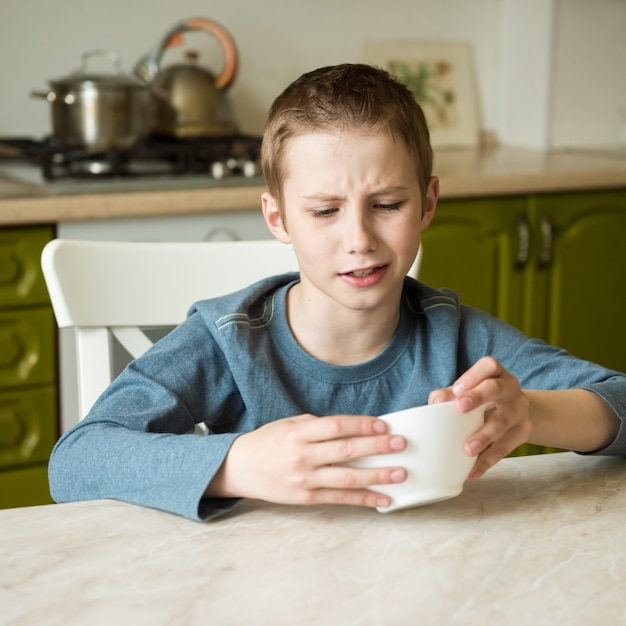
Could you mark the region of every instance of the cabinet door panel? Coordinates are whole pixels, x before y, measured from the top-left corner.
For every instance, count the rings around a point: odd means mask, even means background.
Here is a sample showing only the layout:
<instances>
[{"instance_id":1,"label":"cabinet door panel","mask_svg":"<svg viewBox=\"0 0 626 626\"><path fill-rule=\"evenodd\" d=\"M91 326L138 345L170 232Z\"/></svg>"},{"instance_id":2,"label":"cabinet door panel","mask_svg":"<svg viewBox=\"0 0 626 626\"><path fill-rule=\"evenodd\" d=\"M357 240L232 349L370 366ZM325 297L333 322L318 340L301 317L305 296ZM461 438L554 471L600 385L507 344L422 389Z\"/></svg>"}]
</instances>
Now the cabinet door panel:
<instances>
[{"instance_id":1,"label":"cabinet door panel","mask_svg":"<svg viewBox=\"0 0 626 626\"><path fill-rule=\"evenodd\" d=\"M20 391L0 391L0 467L14 467L21 464L46 461L56 440L57 430L57 417L56 413L57 397L55 388L51 386Z\"/></svg>"},{"instance_id":2,"label":"cabinet door panel","mask_svg":"<svg viewBox=\"0 0 626 626\"><path fill-rule=\"evenodd\" d=\"M7 228L0 230L0 307L7 307L19 306L27 304L39 304L48 303L49 299L40 265L41 252L46 243L54 237L53 230L50 226L35 228Z\"/></svg>"},{"instance_id":3,"label":"cabinet door panel","mask_svg":"<svg viewBox=\"0 0 626 626\"><path fill-rule=\"evenodd\" d=\"M446 287L455 291L463 303L476 307L516 326L521 325L522 297L522 271L515 268L520 245L519 232L527 227L525 198L497 198L492 199L453 201L441 201L429 230L423 232L424 258L419 279L436 288Z\"/></svg>"},{"instance_id":4,"label":"cabinet door panel","mask_svg":"<svg viewBox=\"0 0 626 626\"><path fill-rule=\"evenodd\" d=\"M626 193L595 193L565 195L538 198L535 205L537 223L546 218L552 228L552 252L548 264L541 264L537 259L534 282L536 295L545 299L545 307L535 305L536 310L544 309L544 318L535 320L534 330L551 344L563 347L578 357L590 360L620 371L626 371L626 202Z\"/></svg>"},{"instance_id":5,"label":"cabinet door panel","mask_svg":"<svg viewBox=\"0 0 626 626\"><path fill-rule=\"evenodd\" d=\"M56 338L54 317L50 308L35 308L33 309L0 311L0 389L18 385L48 383L55 381L56 367L55 362Z\"/></svg>"},{"instance_id":6,"label":"cabinet door panel","mask_svg":"<svg viewBox=\"0 0 626 626\"><path fill-rule=\"evenodd\" d=\"M52 504L53 502L49 492L47 473L47 463L10 470L0 470L0 509L30 506Z\"/></svg>"}]
</instances>

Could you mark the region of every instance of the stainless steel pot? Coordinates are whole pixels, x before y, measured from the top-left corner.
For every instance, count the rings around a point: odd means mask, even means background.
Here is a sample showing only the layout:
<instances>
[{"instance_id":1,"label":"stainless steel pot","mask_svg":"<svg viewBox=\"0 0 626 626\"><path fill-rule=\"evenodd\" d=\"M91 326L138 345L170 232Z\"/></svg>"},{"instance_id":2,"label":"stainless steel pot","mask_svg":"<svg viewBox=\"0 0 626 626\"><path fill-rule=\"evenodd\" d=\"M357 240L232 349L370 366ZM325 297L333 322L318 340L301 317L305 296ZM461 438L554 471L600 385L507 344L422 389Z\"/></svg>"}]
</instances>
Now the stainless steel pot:
<instances>
[{"instance_id":1,"label":"stainless steel pot","mask_svg":"<svg viewBox=\"0 0 626 626\"><path fill-rule=\"evenodd\" d=\"M111 151L128 151L149 134L151 123L152 102L148 86L137 78L123 74L119 57L115 53L96 50L82 54L80 67L67 77L49 81L50 90L46 92L34 91L30 95L48 100L52 106L52 119L53 133L59 144L67 148L79 148L91 153L103 153ZM93 56L105 56L113 62L116 72L108 74L87 72L87 62Z\"/></svg>"}]
</instances>

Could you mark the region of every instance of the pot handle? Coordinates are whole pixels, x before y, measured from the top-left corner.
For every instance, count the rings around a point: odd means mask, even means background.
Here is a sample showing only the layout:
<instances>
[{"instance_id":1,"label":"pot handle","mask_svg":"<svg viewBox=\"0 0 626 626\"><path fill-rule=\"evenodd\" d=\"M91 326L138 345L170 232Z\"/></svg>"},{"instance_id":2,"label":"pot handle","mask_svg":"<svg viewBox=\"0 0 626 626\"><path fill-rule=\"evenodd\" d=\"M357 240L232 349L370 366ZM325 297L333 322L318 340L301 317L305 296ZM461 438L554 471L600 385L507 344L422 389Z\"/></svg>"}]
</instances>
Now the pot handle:
<instances>
[{"instance_id":1,"label":"pot handle","mask_svg":"<svg viewBox=\"0 0 626 626\"><path fill-rule=\"evenodd\" d=\"M47 100L53 102L56 98L56 94L52 91L44 91L34 90L30 92L30 96L34 98L39 98Z\"/></svg>"},{"instance_id":2,"label":"pot handle","mask_svg":"<svg viewBox=\"0 0 626 626\"><path fill-rule=\"evenodd\" d=\"M50 102L56 102L58 97L54 89L46 92L35 90L30 93L31 97L45 99ZM70 91L65 94L63 99L59 101L69 105L76 103L77 98L76 92Z\"/></svg>"},{"instance_id":3,"label":"pot handle","mask_svg":"<svg viewBox=\"0 0 626 626\"><path fill-rule=\"evenodd\" d=\"M147 82L151 82L158 72L160 59L164 51L169 47L182 44L182 33L191 30L203 30L217 38L223 47L225 55L225 61L224 66L215 80L215 87L223 91L231 85L236 75L238 64L238 56L236 47L233 39L229 32L220 24L207 18L193 17L177 24L168 31L161 41L148 52L137 64L134 69L135 73Z\"/></svg>"}]
</instances>

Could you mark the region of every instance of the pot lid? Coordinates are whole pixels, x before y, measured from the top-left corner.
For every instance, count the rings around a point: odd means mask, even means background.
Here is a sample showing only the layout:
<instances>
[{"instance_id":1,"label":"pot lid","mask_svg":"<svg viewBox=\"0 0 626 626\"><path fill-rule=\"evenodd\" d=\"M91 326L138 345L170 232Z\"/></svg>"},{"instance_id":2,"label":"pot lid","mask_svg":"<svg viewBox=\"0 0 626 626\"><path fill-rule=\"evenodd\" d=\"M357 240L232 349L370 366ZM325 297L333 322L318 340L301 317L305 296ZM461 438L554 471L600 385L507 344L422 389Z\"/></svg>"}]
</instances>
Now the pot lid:
<instances>
[{"instance_id":1,"label":"pot lid","mask_svg":"<svg viewBox=\"0 0 626 626\"><path fill-rule=\"evenodd\" d=\"M72 89L82 88L87 84L92 84L101 87L120 87L142 89L147 89L147 84L130 76L122 75L89 73L85 74L75 73L62 78L49 81L50 85L56 88L60 87Z\"/></svg>"},{"instance_id":2,"label":"pot lid","mask_svg":"<svg viewBox=\"0 0 626 626\"><path fill-rule=\"evenodd\" d=\"M146 89L147 85L137 77L125 74L122 68L120 58L116 53L99 50L84 53L81 57L81 65L68 76L63 77L49 81L50 85L56 88L60 87L72 89L79 89L88 83L102 87L120 87L129 88ZM106 56L114 65L114 72L108 73L87 71L87 63L88 59L95 56Z\"/></svg>"}]
</instances>

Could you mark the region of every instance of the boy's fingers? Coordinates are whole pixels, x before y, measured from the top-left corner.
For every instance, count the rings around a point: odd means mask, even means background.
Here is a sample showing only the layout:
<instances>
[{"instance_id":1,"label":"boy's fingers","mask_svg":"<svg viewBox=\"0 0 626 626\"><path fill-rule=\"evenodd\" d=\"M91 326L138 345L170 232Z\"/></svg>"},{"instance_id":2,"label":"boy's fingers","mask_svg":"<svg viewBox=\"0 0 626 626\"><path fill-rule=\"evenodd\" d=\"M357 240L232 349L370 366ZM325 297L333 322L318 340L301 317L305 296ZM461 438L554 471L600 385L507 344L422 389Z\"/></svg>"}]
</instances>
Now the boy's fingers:
<instances>
[{"instance_id":1,"label":"boy's fingers","mask_svg":"<svg viewBox=\"0 0 626 626\"><path fill-rule=\"evenodd\" d=\"M474 388L483 382L487 379L500 377L504 372L503 367L492 357L487 356L480 359L471 367L467 371L462 374L452 386L453 393L457 396L462 395L469 390Z\"/></svg>"},{"instance_id":2,"label":"boy's fingers","mask_svg":"<svg viewBox=\"0 0 626 626\"><path fill-rule=\"evenodd\" d=\"M297 421L300 425L299 434L305 441L313 443L353 437L379 435L387 432L387 424L381 420L370 416L346 415L336 415L318 418L313 416L300 416L290 421Z\"/></svg>"},{"instance_id":3,"label":"boy's fingers","mask_svg":"<svg viewBox=\"0 0 626 626\"><path fill-rule=\"evenodd\" d=\"M318 467L349 462L363 457L384 454L390 454L406 449L406 440L398 435L379 435L377 436L368 436L350 437L322 442L315 444L313 452L313 464Z\"/></svg>"},{"instance_id":4,"label":"boy's fingers","mask_svg":"<svg viewBox=\"0 0 626 626\"><path fill-rule=\"evenodd\" d=\"M430 405L443 402L450 401L454 400L456 397L453 392L451 388L445 388L441 389L438 389L431 392L428 399L428 404Z\"/></svg>"},{"instance_id":5,"label":"boy's fingers","mask_svg":"<svg viewBox=\"0 0 626 626\"><path fill-rule=\"evenodd\" d=\"M295 457L300 465L313 469L329 465L346 463L359 458L372 455L387 454L402 450L406 447L406 440L398 435L386 435L387 425L381 420L367 416L339 415L318 418L306 415L286 420L283 425L287 428L285 442L291 441L294 451L299 451Z\"/></svg>"},{"instance_id":6,"label":"boy's fingers","mask_svg":"<svg viewBox=\"0 0 626 626\"><path fill-rule=\"evenodd\" d=\"M475 480L481 477L487 470L493 466L526 440L524 436L520 434L523 429L512 429L499 439L478 457L468 477L469 480Z\"/></svg>"},{"instance_id":7,"label":"boy's fingers","mask_svg":"<svg viewBox=\"0 0 626 626\"><path fill-rule=\"evenodd\" d=\"M370 468L357 468L337 466L326 466L317 471L313 479L313 488L328 488L349 490L373 488L377 485L382 485L403 482L407 476L406 468L398 467Z\"/></svg>"},{"instance_id":8,"label":"boy's fingers","mask_svg":"<svg viewBox=\"0 0 626 626\"><path fill-rule=\"evenodd\" d=\"M387 507L391 505L392 501L390 497L373 491L353 489L355 490L326 489L325 488L315 490L311 492L306 504L340 504L358 506L363 506L372 508L381 507Z\"/></svg>"}]
</instances>

